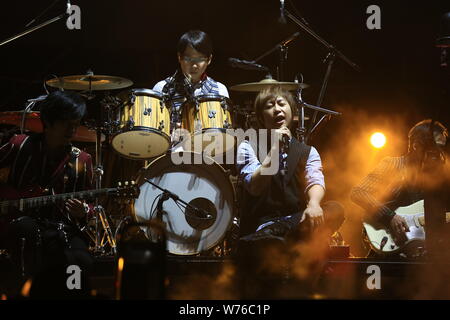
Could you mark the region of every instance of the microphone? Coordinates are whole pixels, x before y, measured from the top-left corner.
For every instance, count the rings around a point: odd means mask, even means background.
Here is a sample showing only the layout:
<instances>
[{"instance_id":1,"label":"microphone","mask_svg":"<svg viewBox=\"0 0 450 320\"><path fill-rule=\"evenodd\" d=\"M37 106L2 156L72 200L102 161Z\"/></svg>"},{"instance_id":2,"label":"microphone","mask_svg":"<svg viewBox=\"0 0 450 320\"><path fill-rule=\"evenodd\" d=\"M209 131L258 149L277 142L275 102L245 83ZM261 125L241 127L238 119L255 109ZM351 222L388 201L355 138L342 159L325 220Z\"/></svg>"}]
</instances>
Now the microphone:
<instances>
[{"instance_id":1,"label":"microphone","mask_svg":"<svg viewBox=\"0 0 450 320\"><path fill-rule=\"evenodd\" d=\"M242 60L235 58L229 58L228 61L231 66L236 68L240 68L245 70L258 71L268 71L270 70L266 67L262 65L256 63L252 61Z\"/></svg>"},{"instance_id":2,"label":"microphone","mask_svg":"<svg viewBox=\"0 0 450 320\"><path fill-rule=\"evenodd\" d=\"M284 14L285 7L284 0L280 0L280 16L278 20L278 22L282 24L286 24L285 13Z\"/></svg>"}]
</instances>

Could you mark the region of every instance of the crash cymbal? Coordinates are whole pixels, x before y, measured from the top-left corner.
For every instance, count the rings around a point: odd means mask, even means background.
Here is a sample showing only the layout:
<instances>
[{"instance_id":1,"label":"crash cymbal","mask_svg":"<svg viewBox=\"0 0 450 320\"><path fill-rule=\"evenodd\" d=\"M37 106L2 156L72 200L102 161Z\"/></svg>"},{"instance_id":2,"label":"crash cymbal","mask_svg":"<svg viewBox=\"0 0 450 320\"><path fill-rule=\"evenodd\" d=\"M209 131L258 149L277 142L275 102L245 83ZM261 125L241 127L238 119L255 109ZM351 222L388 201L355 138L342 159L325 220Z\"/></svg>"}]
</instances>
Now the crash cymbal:
<instances>
[{"instance_id":1,"label":"crash cymbal","mask_svg":"<svg viewBox=\"0 0 450 320\"><path fill-rule=\"evenodd\" d=\"M25 117L24 130L26 130L34 132L39 133L43 132L43 128L42 123L40 119L40 112L36 111L27 112ZM0 112L0 125L11 125L16 126L20 128L22 123L23 111L8 111L4 112ZM72 141L83 142L96 142L96 131L90 130L85 126L79 126L72 140Z\"/></svg>"},{"instance_id":2,"label":"crash cymbal","mask_svg":"<svg viewBox=\"0 0 450 320\"><path fill-rule=\"evenodd\" d=\"M67 76L56 78L46 81L46 84L52 87L69 90L90 91L112 90L125 88L130 86L134 83L131 80L119 77L114 76L102 75L74 75L70 76Z\"/></svg>"},{"instance_id":3,"label":"crash cymbal","mask_svg":"<svg viewBox=\"0 0 450 320\"><path fill-rule=\"evenodd\" d=\"M258 92L271 86L279 86L286 90L291 91L296 90L300 88L304 89L310 86L304 83L286 82L280 82L274 79L265 79L258 82L248 83L241 84L230 87L231 90L245 92Z\"/></svg>"}]
</instances>

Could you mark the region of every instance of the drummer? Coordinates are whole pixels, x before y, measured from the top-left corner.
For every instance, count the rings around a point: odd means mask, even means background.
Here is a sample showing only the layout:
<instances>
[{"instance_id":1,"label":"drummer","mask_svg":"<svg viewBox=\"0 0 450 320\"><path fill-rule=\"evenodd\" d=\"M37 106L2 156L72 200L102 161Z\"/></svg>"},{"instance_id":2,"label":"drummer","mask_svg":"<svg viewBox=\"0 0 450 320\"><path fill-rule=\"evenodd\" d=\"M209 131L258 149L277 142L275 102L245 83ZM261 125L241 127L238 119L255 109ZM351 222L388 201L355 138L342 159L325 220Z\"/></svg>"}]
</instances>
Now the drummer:
<instances>
[{"instance_id":1,"label":"drummer","mask_svg":"<svg viewBox=\"0 0 450 320\"><path fill-rule=\"evenodd\" d=\"M183 34L178 42L177 53L179 67L173 75L159 82L154 86L153 90L167 95L172 102L172 124L171 128L181 128L181 107L183 103L199 95L219 95L229 98L229 94L227 88L221 83L213 79L206 74L206 70L212 60L212 43L210 37L205 32L198 30L192 30Z\"/></svg>"}]
</instances>

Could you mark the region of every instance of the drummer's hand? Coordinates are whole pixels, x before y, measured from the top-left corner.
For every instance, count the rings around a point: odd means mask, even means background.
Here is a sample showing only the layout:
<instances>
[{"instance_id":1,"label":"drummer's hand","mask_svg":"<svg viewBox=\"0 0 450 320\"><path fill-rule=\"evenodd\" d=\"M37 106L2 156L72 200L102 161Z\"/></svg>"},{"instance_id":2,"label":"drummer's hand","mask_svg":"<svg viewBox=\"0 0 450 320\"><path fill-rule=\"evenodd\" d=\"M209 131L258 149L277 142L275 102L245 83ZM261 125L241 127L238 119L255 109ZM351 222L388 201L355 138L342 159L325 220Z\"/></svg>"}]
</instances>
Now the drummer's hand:
<instances>
[{"instance_id":1,"label":"drummer's hand","mask_svg":"<svg viewBox=\"0 0 450 320\"><path fill-rule=\"evenodd\" d=\"M81 201L77 199L70 199L65 202L65 207L66 211L70 214L71 217L78 219L84 218L86 215L88 211L87 207L84 202Z\"/></svg>"}]
</instances>

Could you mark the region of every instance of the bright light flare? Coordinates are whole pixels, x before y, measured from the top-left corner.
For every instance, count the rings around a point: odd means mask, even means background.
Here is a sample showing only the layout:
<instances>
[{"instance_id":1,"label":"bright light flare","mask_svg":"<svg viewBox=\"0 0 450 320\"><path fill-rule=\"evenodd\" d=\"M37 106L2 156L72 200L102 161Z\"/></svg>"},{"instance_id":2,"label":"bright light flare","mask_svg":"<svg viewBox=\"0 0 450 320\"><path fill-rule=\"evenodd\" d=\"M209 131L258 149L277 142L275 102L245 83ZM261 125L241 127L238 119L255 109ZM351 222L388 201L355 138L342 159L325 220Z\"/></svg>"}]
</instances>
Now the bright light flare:
<instances>
[{"instance_id":1,"label":"bright light flare","mask_svg":"<svg viewBox=\"0 0 450 320\"><path fill-rule=\"evenodd\" d=\"M386 138L384 134L380 132L376 132L371 135L370 141L373 147L377 148L377 149L381 148L385 145L386 141Z\"/></svg>"}]
</instances>

